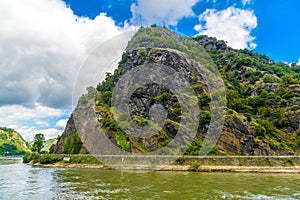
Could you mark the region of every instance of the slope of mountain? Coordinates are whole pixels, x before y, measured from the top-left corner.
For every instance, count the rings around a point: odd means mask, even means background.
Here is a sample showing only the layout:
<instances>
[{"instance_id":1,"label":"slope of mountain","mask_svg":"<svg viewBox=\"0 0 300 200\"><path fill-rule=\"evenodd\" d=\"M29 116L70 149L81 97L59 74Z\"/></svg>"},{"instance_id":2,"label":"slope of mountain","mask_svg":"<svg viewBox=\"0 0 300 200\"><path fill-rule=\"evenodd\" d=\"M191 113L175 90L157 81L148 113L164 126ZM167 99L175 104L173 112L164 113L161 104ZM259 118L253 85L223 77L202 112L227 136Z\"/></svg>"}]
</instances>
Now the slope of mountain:
<instances>
[{"instance_id":1,"label":"slope of mountain","mask_svg":"<svg viewBox=\"0 0 300 200\"><path fill-rule=\"evenodd\" d=\"M29 149L26 142L25 141L19 133L12 129L4 127L0 127L0 155L24 155L27 151L28 153Z\"/></svg>"},{"instance_id":2,"label":"slope of mountain","mask_svg":"<svg viewBox=\"0 0 300 200\"><path fill-rule=\"evenodd\" d=\"M203 46L216 65L226 87L227 107L228 108L222 133L217 143L210 153L226 155L286 155L300 153L300 66L295 64L289 65L282 63L277 63L265 55L261 55L249 50L236 50L227 46L225 42L206 36L199 36L192 38L179 36L165 28L154 27L156 28L141 28L132 39L123 55L118 67L113 74L108 74L105 80L97 86L95 104L96 113L100 115L99 120L100 129L115 145L129 152L141 153L150 152L167 144L174 138L180 128L179 122L183 116L175 94L169 90L156 84L147 84L134 91L130 100L131 118L137 125L142 126L146 124L151 124L150 107L155 104L159 104L167 110L167 119L158 135L144 139L139 139L127 134L119 128L112 114L111 105L112 91L118 81L128 72L138 66L148 64L169 66L175 70L183 72L183 76L188 80L198 98L200 121L195 139L185 153L191 155L198 155L209 126L211 119L211 95L208 89L208 84L201 74L195 72L193 63L194 59L202 60L201 56L196 54ZM66 137L73 137L76 130L72 115L62 136L56 146L54 153L63 153ZM85 101L84 95L79 102ZM83 148L81 152L87 151ZM85 134L80 136L84 138Z\"/></svg>"},{"instance_id":3,"label":"slope of mountain","mask_svg":"<svg viewBox=\"0 0 300 200\"><path fill-rule=\"evenodd\" d=\"M45 139L44 146L41 151L44 152L49 152L49 150L52 145L57 143L57 138L55 138L46 140ZM31 141L30 143L29 141L29 146L32 147L32 146L34 142L35 141Z\"/></svg>"}]
</instances>

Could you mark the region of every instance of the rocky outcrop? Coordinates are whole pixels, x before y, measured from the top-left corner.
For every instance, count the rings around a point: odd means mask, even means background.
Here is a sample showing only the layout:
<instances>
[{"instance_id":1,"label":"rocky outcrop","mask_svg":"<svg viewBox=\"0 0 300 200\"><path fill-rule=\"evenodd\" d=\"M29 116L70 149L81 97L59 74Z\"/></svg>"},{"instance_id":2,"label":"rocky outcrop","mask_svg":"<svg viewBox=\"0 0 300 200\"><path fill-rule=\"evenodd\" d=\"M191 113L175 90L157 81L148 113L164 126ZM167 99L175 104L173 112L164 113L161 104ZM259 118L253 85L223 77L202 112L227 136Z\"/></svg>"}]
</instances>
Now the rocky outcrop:
<instances>
[{"instance_id":1,"label":"rocky outcrop","mask_svg":"<svg viewBox=\"0 0 300 200\"><path fill-rule=\"evenodd\" d=\"M57 143L53 152L53 154L63 154L64 152L64 145L68 137L73 138L76 131L76 126L75 126L73 114L72 114L69 119L67 123L66 127L60 138L58 139ZM80 149L80 153L86 153L87 151L85 147L82 147L81 151Z\"/></svg>"},{"instance_id":2,"label":"rocky outcrop","mask_svg":"<svg viewBox=\"0 0 300 200\"><path fill-rule=\"evenodd\" d=\"M268 65L276 64L266 56L256 54L247 50L235 50L227 46L225 42L204 36L194 38L210 52L218 66L227 88L235 98L229 97L231 107L227 113L222 133L216 145L219 154L226 155L289 155L300 150L299 127L300 116L299 85L295 84L283 84L280 76L268 71ZM139 138L128 135L117 126L110 109L112 89L123 76L137 67L142 66L150 68L157 65L170 67L164 69L166 74L172 74L172 71L180 72L181 76L174 77L174 87L181 87L175 84L186 79L198 97L200 106L196 108L205 117L200 124L196 139L204 139L209 126L210 118L210 92L204 75L206 71L195 72L196 63L190 57L195 56L191 50L196 47L189 47L187 42L181 46L182 42L171 32L164 28L156 28L154 29L141 29L129 44L119 64L118 69L101 84L97 88L95 101L100 130L115 145L135 153L151 152L164 146L174 138L178 131L181 118L181 111L179 101L173 91L156 83L146 83L133 91L128 103L130 111L131 119L136 125L144 126L151 120L163 127L159 135L152 137ZM71 115L64 132L57 144L54 153L63 153L64 144L68 136L73 137L76 130L73 117ZM151 73L141 75L140 80L153 76ZM197 144L193 149L198 148L202 144ZM157 106L155 110L160 114L154 112L153 106ZM151 46L151 42L155 42L155 47ZM270 82L265 84L264 79ZM84 147L80 152L85 152ZM81 135L84 139L87 135ZM298 143L293 141L297 139Z\"/></svg>"},{"instance_id":3,"label":"rocky outcrop","mask_svg":"<svg viewBox=\"0 0 300 200\"><path fill-rule=\"evenodd\" d=\"M268 145L268 141L264 140L260 141L256 139L256 133L251 130L250 122L248 121L246 117L240 116L236 113L231 114L233 115L228 115L226 119L222 134L216 146L222 154L229 155L277 155Z\"/></svg>"}]
</instances>

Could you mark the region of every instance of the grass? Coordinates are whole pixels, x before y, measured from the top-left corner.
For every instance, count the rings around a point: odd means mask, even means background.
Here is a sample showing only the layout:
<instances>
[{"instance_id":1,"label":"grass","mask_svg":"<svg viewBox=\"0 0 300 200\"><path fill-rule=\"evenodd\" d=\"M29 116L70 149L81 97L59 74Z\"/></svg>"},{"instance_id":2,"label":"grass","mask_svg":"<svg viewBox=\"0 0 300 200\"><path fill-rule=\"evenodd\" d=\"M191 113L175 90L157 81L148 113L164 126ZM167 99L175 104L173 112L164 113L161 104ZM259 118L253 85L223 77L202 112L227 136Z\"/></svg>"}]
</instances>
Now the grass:
<instances>
[{"instance_id":1,"label":"grass","mask_svg":"<svg viewBox=\"0 0 300 200\"><path fill-rule=\"evenodd\" d=\"M78 156L74 157L70 157L70 160L64 160L64 156L62 155L57 155L45 154L39 155L39 154L35 152L33 153L26 153L23 157L23 163L30 163L30 162L34 163L47 164L60 163L79 164L100 164L102 163L92 156L81 156L83 157Z\"/></svg>"}]
</instances>

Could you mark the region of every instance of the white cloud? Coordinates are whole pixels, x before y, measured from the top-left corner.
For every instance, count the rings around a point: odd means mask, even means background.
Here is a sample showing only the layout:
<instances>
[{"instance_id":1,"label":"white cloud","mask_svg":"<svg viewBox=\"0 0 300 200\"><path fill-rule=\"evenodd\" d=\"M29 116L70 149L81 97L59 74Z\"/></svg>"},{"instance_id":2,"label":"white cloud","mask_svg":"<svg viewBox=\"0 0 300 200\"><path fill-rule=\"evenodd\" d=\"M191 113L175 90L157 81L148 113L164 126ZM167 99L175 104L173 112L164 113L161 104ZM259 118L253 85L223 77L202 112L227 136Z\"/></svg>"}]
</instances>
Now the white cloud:
<instances>
[{"instance_id":1,"label":"white cloud","mask_svg":"<svg viewBox=\"0 0 300 200\"><path fill-rule=\"evenodd\" d=\"M297 65L299 65L300 67L300 59L298 59L298 61Z\"/></svg>"},{"instance_id":2,"label":"white cloud","mask_svg":"<svg viewBox=\"0 0 300 200\"><path fill-rule=\"evenodd\" d=\"M35 122L35 124L43 127L49 127L49 123L46 122L41 120L39 120Z\"/></svg>"},{"instance_id":3,"label":"white cloud","mask_svg":"<svg viewBox=\"0 0 300 200\"><path fill-rule=\"evenodd\" d=\"M66 110L56 109L40 105L41 104L36 104L30 108L19 105L9 105L0 107L0 118L1 126L4 126L12 128L21 133L25 140L32 140L35 134L40 133L44 133L46 138L52 138L57 136L57 135L62 133L62 129L59 127L54 127L56 128L49 127L49 123L53 120L58 119L62 117L68 116L70 111ZM62 122L58 123L62 125Z\"/></svg>"},{"instance_id":4,"label":"white cloud","mask_svg":"<svg viewBox=\"0 0 300 200\"><path fill-rule=\"evenodd\" d=\"M66 126L68 119L62 119L60 120L56 123L55 128L63 130Z\"/></svg>"},{"instance_id":5,"label":"white cloud","mask_svg":"<svg viewBox=\"0 0 300 200\"><path fill-rule=\"evenodd\" d=\"M251 35L251 31L257 27L257 19L253 12L249 10L243 10L238 8L232 7L227 8L227 9L220 11L213 9L208 9L203 13L199 17L200 24L195 26L194 29L199 32L199 34L209 35L228 42L229 46L239 49L249 48L253 49L258 45L254 42L255 38Z\"/></svg>"},{"instance_id":6,"label":"white cloud","mask_svg":"<svg viewBox=\"0 0 300 200\"><path fill-rule=\"evenodd\" d=\"M29 0L25 1L21 0L2 0L0 3L0 42L1 46L0 55L0 94L0 105L15 104L20 104L31 105L36 102L52 107L61 108L70 107L73 82L76 74L82 61L86 58L91 50L101 43L125 30L127 28L117 26L111 18L102 13L92 20L88 18L80 17L74 15L73 11L69 8L60 0Z\"/></svg>"},{"instance_id":7,"label":"white cloud","mask_svg":"<svg viewBox=\"0 0 300 200\"><path fill-rule=\"evenodd\" d=\"M242 3L244 6L251 3L251 0L242 0Z\"/></svg>"},{"instance_id":8,"label":"white cloud","mask_svg":"<svg viewBox=\"0 0 300 200\"><path fill-rule=\"evenodd\" d=\"M164 25L177 25L179 20L185 17L189 17L194 15L192 8L199 0L175 0L177 1L171 0L138 0L137 4L132 4L131 9L133 16L132 20L135 24L140 25L140 24L147 25L155 24Z\"/></svg>"},{"instance_id":9,"label":"white cloud","mask_svg":"<svg viewBox=\"0 0 300 200\"><path fill-rule=\"evenodd\" d=\"M114 20L102 13L92 19L76 16L70 8L61 0L0 0L0 7L0 85L0 126L5 126L14 128L22 134L26 140L32 139L36 133L40 132L45 134L46 138L55 137L62 132L63 121L57 122L57 126L52 124L56 122L53 118L57 119L66 118L70 112L72 100L72 92L74 81L80 81L79 85L82 89L94 83L88 78L75 79L83 60L87 58L90 53L93 49L114 36L133 28L125 23L124 27L120 27L115 24ZM125 48L124 44L115 44L116 48L112 49L106 47L106 60L113 59L115 55L110 56L110 52L117 53ZM91 72L86 70L80 75L89 77ZM100 72L104 73L104 69L99 68Z\"/></svg>"}]
</instances>

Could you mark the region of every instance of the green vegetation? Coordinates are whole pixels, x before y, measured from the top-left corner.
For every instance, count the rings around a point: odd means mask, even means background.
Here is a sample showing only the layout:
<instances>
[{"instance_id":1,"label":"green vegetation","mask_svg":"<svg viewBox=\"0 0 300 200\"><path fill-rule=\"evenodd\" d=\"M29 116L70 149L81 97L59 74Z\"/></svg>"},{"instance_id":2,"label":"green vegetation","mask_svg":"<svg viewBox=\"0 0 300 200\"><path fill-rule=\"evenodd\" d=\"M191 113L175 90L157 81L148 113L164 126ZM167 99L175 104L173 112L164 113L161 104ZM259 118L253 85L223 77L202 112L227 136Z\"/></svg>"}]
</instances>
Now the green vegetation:
<instances>
[{"instance_id":1,"label":"green vegetation","mask_svg":"<svg viewBox=\"0 0 300 200\"><path fill-rule=\"evenodd\" d=\"M32 162L33 163L50 164L62 161L64 157L62 156L58 156L54 155L46 154L41 155L36 152L32 152L34 153L26 153L23 157L23 163L28 163Z\"/></svg>"},{"instance_id":2,"label":"green vegetation","mask_svg":"<svg viewBox=\"0 0 300 200\"><path fill-rule=\"evenodd\" d=\"M82 157L71 157L69 161L64 161L64 163L77 164L101 164L101 162L94 157L90 156L86 156Z\"/></svg>"},{"instance_id":3,"label":"green vegetation","mask_svg":"<svg viewBox=\"0 0 300 200\"><path fill-rule=\"evenodd\" d=\"M69 136L68 136L64 145L64 153L67 154L78 154L80 151L82 147L82 142L77 131L74 134L73 138L72 138Z\"/></svg>"},{"instance_id":4,"label":"green vegetation","mask_svg":"<svg viewBox=\"0 0 300 200\"><path fill-rule=\"evenodd\" d=\"M113 88L121 76L131 67L137 66L136 61L142 63L147 59L154 59L156 55L152 47L158 47L178 50L184 53L189 57L203 64L207 70L214 71L206 62L207 58L203 55L199 55L199 52L206 50L217 66L220 74L225 84L228 110L226 116L226 126L231 125L235 127L227 127L231 133L233 128L244 128L242 134L252 134L255 144L265 148L271 154L300 154L300 128L299 124L300 108L300 66L294 63L290 66L284 63L277 63L265 55L259 54L248 49L236 50L227 46L225 41L219 40L204 35L193 38L180 36L182 40L179 44L173 33L167 29L153 25L152 28L141 28L128 45L128 50L134 51L124 53L117 69L112 73L108 73L104 81L97 86L96 95L96 111L100 113L102 117L100 121L101 127L105 132L109 132L112 141L121 148L129 152L134 151L144 153L153 150L146 146L144 142L125 133L118 125L113 116L111 109L111 101ZM165 108L168 118L160 134L151 140L159 149L170 142L180 127L180 120L187 120L182 117L182 110L175 95L163 88L159 88L159 92L154 92L150 95L145 92L152 88L146 88L141 87L135 91L135 97L142 97L145 104L150 107L154 104L159 104ZM197 136L185 154L190 155L199 155L203 140L208 129L212 116L210 109L212 98L211 94L207 94L207 87L198 74L191 69L193 74L190 78L190 84L198 98L199 111L200 119ZM147 114L136 105L130 117L138 126L153 125ZM65 153L73 153L77 151L76 145L83 145L68 137L64 147ZM219 152L218 144L211 149L210 156L228 152ZM153 126L154 130L158 128Z\"/></svg>"},{"instance_id":5,"label":"green vegetation","mask_svg":"<svg viewBox=\"0 0 300 200\"><path fill-rule=\"evenodd\" d=\"M198 162L192 162L190 165L190 166L189 170L192 171L198 171L201 164Z\"/></svg>"},{"instance_id":6,"label":"green vegetation","mask_svg":"<svg viewBox=\"0 0 300 200\"><path fill-rule=\"evenodd\" d=\"M40 155L38 153L34 152L33 153L27 152L23 157L23 163L28 163L32 161L34 163L40 162L39 161L39 159Z\"/></svg>"},{"instance_id":7,"label":"green vegetation","mask_svg":"<svg viewBox=\"0 0 300 200\"><path fill-rule=\"evenodd\" d=\"M32 153L28 152L23 157L23 163L33 163L48 164L59 163L78 164L100 164L102 163L95 158L96 157L84 155L79 155L75 157L70 157L69 160L64 160L64 156L61 155L39 154L35 152Z\"/></svg>"},{"instance_id":8,"label":"green vegetation","mask_svg":"<svg viewBox=\"0 0 300 200\"><path fill-rule=\"evenodd\" d=\"M0 155L23 155L27 152L29 151L28 145L27 144L20 134L15 131L15 130L8 128L4 127L0 127Z\"/></svg>"},{"instance_id":9,"label":"green vegetation","mask_svg":"<svg viewBox=\"0 0 300 200\"><path fill-rule=\"evenodd\" d=\"M44 146L45 139L43 134L40 133L35 135L33 144L31 150L34 152L41 153L41 151Z\"/></svg>"},{"instance_id":10,"label":"green vegetation","mask_svg":"<svg viewBox=\"0 0 300 200\"><path fill-rule=\"evenodd\" d=\"M59 137L57 138L49 139L44 141L44 146L41 150L40 153L42 154L53 153L54 149ZM31 149L34 143L34 141L30 141L32 142L29 142L29 148Z\"/></svg>"},{"instance_id":11,"label":"green vegetation","mask_svg":"<svg viewBox=\"0 0 300 200\"><path fill-rule=\"evenodd\" d=\"M270 148L274 150L282 150L299 152L300 148L293 136L299 127L292 126L293 122L299 115L298 108L300 104L299 98L300 96L299 90L294 88L299 88L300 80L299 67L295 63L291 66L284 63L276 63L267 56L259 54L249 50L235 50L223 45L223 42L206 36L198 36L194 39L208 50L211 56L218 65L219 69L227 88L227 107L246 117L248 121L253 121L252 127L259 140L268 140Z\"/></svg>"}]
</instances>

